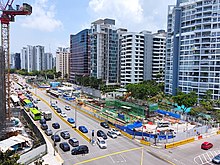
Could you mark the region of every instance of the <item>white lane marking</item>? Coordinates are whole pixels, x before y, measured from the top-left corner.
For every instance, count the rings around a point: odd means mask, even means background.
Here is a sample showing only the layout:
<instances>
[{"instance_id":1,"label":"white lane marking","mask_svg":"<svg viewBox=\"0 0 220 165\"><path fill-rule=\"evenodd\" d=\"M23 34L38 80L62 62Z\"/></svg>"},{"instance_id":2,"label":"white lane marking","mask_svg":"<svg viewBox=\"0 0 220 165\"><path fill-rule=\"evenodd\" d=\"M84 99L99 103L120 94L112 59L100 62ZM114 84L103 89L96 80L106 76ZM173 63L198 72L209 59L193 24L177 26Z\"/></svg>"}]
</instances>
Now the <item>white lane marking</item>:
<instances>
[{"instance_id":1,"label":"white lane marking","mask_svg":"<svg viewBox=\"0 0 220 165\"><path fill-rule=\"evenodd\" d=\"M126 158L125 160L124 155L123 157L121 153L120 155L123 160L120 162L126 162Z\"/></svg>"},{"instance_id":2,"label":"white lane marking","mask_svg":"<svg viewBox=\"0 0 220 165\"><path fill-rule=\"evenodd\" d=\"M210 151L208 152L211 153L212 157L214 157L213 153Z\"/></svg>"},{"instance_id":3,"label":"white lane marking","mask_svg":"<svg viewBox=\"0 0 220 165\"><path fill-rule=\"evenodd\" d=\"M115 164L115 162L111 156L109 156L114 164Z\"/></svg>"}]
</instances>

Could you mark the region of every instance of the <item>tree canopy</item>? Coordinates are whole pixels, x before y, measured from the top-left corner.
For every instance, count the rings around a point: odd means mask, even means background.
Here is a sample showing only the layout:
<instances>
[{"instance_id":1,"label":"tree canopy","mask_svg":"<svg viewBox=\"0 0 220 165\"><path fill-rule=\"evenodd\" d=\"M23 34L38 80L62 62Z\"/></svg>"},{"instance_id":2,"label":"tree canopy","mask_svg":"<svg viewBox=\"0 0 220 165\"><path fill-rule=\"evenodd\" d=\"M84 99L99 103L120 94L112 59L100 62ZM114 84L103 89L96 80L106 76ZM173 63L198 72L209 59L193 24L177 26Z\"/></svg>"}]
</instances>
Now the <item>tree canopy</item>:
<instances>
[{"instance_id":1,"label":"tree canopy","mask_svg":"<svg viewBox=\"0 0 220 165\"><path fill-rule=\"evenodd\" d=\"M10 150L7 151L4 153L0 151L0 164L3 165L19 165L21 164L16 162L19 160L19 157L20 159L19 155L15 154L17 155L13 155L12 152L13 151L8 151Z\"/></svg>"},{"instance_id":2,"label":"tree canopy","mask_svg":"<svg viewBox=\"0 0 220 165\"><path fill-rule=\"evenodd\" d=\"M178 106L180 106L182 110L183 113L185 113L188 108L194 106L197 102L197 96L195 92L193 91L189 92L191 93L186 94L182 92L178 91L177 95L172 97L174 98L173 99L174 103L178 104Z\"/></svg>"}]
</instances>

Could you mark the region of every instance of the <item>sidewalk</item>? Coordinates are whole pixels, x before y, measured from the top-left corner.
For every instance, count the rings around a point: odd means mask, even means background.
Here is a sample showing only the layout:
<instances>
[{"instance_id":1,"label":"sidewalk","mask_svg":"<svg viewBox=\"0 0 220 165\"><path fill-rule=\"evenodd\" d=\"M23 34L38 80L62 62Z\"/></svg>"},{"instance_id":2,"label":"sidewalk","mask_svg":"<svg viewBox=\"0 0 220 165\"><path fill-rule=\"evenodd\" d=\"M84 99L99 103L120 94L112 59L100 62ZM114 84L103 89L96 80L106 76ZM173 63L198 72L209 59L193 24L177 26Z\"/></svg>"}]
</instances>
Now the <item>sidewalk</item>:
<instances>
[{"instance_id":1,"label":"sidewalk","mask_svg":"<svg viewBox=\"0 0 220 165\"><path fill-rule=\"evenodd\" d=\"M45 139L47 146L47 153L46 155L42 157L43 163L43 165L63 165L64 161L63 160L57 152L55 152L55 157L54 154L54 148L53 146L42 131L41 132ZM35 165L33 161L30 165Z\"/></svg>"}]
</instances>

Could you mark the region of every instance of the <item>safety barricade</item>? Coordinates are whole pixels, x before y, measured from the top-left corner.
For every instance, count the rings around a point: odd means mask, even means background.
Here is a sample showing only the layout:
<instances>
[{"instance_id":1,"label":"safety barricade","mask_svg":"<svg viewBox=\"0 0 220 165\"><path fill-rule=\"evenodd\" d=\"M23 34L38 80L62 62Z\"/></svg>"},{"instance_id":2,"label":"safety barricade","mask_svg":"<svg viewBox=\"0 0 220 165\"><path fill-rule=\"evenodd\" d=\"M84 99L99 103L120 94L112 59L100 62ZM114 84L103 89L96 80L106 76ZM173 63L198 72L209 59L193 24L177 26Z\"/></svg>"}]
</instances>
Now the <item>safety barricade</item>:
<instances>
[{"instance_id":1,"label":"safety barricade","mask_svg":"<svg viewBox=\"0 0 220 165\"><path fill-rule=\"evenodd\" d=\"M151 143L145 140L140 140L140 143L144 145L150 146Z\"/></svg>"},{"instance_id":2,"label":"safety barricade","mask_svg":"<svg viewBox=\"0 0 220 165\"><path fill-rule=\"evenodd\" d=\"M192 138L190 138L176 142L170 143L165 145L166 150L167 149L176 147L182 145L193 142L195 141L194 137Z\"/></svg>"}]
</instances>

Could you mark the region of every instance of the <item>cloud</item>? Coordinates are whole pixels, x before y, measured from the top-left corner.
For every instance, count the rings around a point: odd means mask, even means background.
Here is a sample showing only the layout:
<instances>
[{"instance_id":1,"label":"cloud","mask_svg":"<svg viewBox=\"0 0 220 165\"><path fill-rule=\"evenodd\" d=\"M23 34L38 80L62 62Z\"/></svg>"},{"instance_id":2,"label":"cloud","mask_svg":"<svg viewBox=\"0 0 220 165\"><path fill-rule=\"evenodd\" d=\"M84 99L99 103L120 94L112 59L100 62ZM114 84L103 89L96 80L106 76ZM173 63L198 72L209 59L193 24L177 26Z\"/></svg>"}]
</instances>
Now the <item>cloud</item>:
<instances>
[{"instance_id":1,"label":"cloud","mask_svg":"<svg viewBox=\"0 0 220 165\"><path fill-rule=\"evenodd\" d=\"M31 15L24 19L24 20L21 25L24 27L35 29L42 31L51 32L55 30L63 27L63 25L61 21L55 18L55 7L54 5L48 6L48 0L36 0L33 6L32 7L33 10Z\"/></svg>"},{"instance_id":2,"label":"cloud","mask_svg":"<svg viewBox=\"0 0 220 165\"><path fill-rule=\"evenodd\" d=\"M166 29L167 10L169 4L175 4L175 0L90 0L89 3L89 13L92 18L92 19L107 18L111 18L116 20L116 26L119 27L123 27L128 28L129 31L135 31L150 30L154 32L160 29L164 28Z\"/></svg>"}]
</instances>

